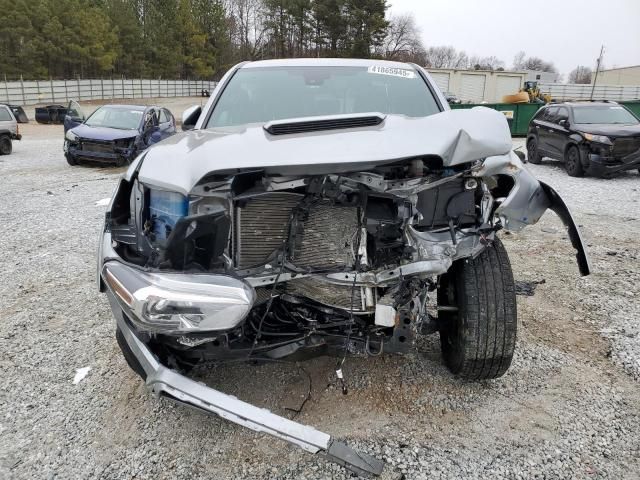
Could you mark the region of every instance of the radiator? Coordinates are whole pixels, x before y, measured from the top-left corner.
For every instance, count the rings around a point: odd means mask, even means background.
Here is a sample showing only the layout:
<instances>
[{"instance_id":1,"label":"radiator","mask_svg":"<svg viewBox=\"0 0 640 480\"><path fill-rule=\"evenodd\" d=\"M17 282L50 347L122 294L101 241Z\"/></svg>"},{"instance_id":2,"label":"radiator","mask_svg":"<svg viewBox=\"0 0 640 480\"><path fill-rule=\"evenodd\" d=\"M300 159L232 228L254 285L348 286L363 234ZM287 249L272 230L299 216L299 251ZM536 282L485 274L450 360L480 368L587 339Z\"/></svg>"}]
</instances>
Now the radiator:
<instances>
[{"instance_id":1,"label":"radiator","mask_svg":"<svg viewBox=\"0 0 640 480\"><path fill-rule=\"evenodd\" d=\"M242 268L264 264L275 251L281 248L286 234L291 212L304 195L288 193L269 193L235 203L234 239L234 256L237 267Z\"/></svg>"},{"instance_id":2,"label":"radiator","mask_svg":"<svg viewBox=\"0 0 640 480\"><path fill-rule=\"evenodd\" d=\"M332 269L353 266L356 235L358 228L357 207L334 207L328 200L311 206L307 216L301 220L301 227L294 232L296 236L288 253L288 261L301 268L323 268ZM234 227L234 259L239 269L266 263L274 252L282 248L288 230L292 209L298 205L303 196L298 194L286 193L269 193L236 203Z\"/></svg>"},{"instance_id":3,"label":"radiator","mask_svg":"<svg viewBox=\"0 0 640 480\"><path fill-rule=\"evenodd\" d=\"M351 271L354 263L358 226L358 209L354 207L341 207L333 205L328 200L311 205L305 218L300 218L300 228L293 228L295 236L289 244L291 247L287 253L287 261L300 268L307 268ZM244 268L262 265L274 258L274 253L283 247L288 231L292 210L302 201L303 195L290 193L277 193L273 192L236 202L234 212L234 259L237 267ZM314 278L304 278L290 281L283 287L286 293L312 299L325 304L344 309L351 309L352 286L333 285ZM363 298L361 288L356 287L353 294L353 311L363 311Z\"/></svg>"}]
</instances>

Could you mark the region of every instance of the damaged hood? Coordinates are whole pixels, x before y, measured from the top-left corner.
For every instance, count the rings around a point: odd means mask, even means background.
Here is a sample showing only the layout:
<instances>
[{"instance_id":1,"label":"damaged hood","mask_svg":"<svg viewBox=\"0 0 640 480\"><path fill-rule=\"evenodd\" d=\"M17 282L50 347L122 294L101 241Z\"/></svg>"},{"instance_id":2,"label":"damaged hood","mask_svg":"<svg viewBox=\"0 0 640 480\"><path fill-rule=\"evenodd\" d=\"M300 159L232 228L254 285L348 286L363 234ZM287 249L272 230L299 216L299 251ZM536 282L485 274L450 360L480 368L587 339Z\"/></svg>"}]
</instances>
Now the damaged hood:
<instances>
[{"instance_id":1,"label":"damaged hood","mask_svg":"<svg viewBox=\"0 0 640 480\"><path fill-rule=\"evenodd\" d=\"M601 135L610 136L615 138L620 137L631 137L640 136L640 124L575 124L571 126L579 132L590 133L596 135Z\"/></svg>"},{"instance_id":2,"label":"damaged hood","mask_svg":"<svg viewBox=\"0 0 640 480\"><path fill-rule=\"evenodd\" d=\"M144 158L138 177L144 183L186 194L206 175L212 173L233 173L238 171L258 168L273 174L288 175L317 175L370 169L377 164L418 156L433 155L442 157L445 167L507 153L513 148L507 121L502 113L482 106L470 109L445 111L428 117L413 118L388 114L384 121L378 126L285 135L272 135L264 130L261 124L235 128L211 130L196 130L173 136L150 149Z\"/></svg>"},{"instance_id":3,"label":"damaged hood","mask_svg":"<svg viewBox=\"0 0 640 480\"><path fill-rule=\"evenodd\" d=\"M81 138L93 140L110 141L132 138L136 137L139 133L138 130L129 130L104 127L96 127L83 124L81 124L70 130L75 134Z\"/></svg>"}]
</instances>

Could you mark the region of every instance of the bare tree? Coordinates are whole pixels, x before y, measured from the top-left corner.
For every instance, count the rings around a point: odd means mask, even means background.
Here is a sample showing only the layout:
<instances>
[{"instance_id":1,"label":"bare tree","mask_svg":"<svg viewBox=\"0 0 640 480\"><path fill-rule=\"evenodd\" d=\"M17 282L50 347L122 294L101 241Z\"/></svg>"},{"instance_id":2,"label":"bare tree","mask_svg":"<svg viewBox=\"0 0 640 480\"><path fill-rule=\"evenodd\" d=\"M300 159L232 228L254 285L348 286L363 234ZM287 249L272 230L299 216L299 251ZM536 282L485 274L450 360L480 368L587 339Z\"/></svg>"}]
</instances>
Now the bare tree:
<instances>
[{"instance_id":1,"label":"bare tree","mask_svg":"<svg viewBox=\"0 0 640 480\"><path fill-rule=\"evenodd\" d=\"M521 51L514 57L513 65L514 69L519 70L530 70L548 72L557 73L557 70L553 62L547 61L535 56L531 57L526 57L525 52Z\"/></svg>"},{"instance_id":2,"label":"bare tree","mask_svg":"<svg viewBox=\"0 0 640 480\"><path fill-rule=\"evenodd\" d=\"M419 56L424 56L424 47L420 38L420 31L416 24L413 14L404 14L402 15L392 16L389 21L389 26L382 46L383 50L382 54L386 58L391 60L414 61Z\"/></svg>"},{"instance_id":3,"label":"bare tree","mask_svg":"<svg viewBox=\"0 0 640 480\"><path fill-rule=\"evenodd\" d=\"M469 58L466 52L460 50L457 54L452 68L461 69L467 69L469 64Z\"/></svg>"},{"instance_id":4,"label":"bare tree","mask_svg":"<svg viewBox=\"0 0 640 480\"><path fill-rule=\"evenodd\" d=\"M523 51L519 51L514 57L513 62L513 68L516 70L520 70L524 68L523 66L525 61L526 55L527 54Z\"/></svg>"},{"instance_id":5,"label":"bare tree","mask_svg":"<svg viewBox=\"0 0 640 480\"><path fill-rule=\"evenodd\" d=\"M483 57L476 56L470 57L463 51L457 51L453 46L437 46L428 48L425 52L426 57L425 66L432 68L440 68L463 69L471 68L487 70L504 70L504 62L495 56Z\"/></svg>"},{"instance_id":6,"label":"bare tree","mask_svg":"<svg viewBox=\"0 0 640 480\"><path fill-rule=\"evenodd\" d=\"M582 66L578 66L569 73L568 81L569 83L582 84L590 84L592 77L592 70L590 67Z\"/></svg>"},{"instance_id":7,"label":"bare tree","mask_svg":"<svg viewBox=\"0 0 640 480\"><path fill-rule=\"evenodd\" d=\"M469 64L471 68L478 70L504 70L504 62L496 57L495 56L483 57L474 56L469 59Z\"/></svg>"},{"instance_id":8,"label":"bare tree","mask_svg":"<svg viewBox=\"0 0 640 480\"><path fill-rule=\"evenodd\" d=\"M427 67L436 68L457 68L456 65L458 53L454 47L450 46L437 46L433 47L429 47L425 52L426 56L425 63Z\"/></svg>"},{"instance_id":9,"label":"bare tree","mask_svg":"<svg viewBox=\"0 0 640 480\"><path fill-rule=\"evenodd\" d=\"M232 40L239 49L240 57L247 60L253 60L261 57L263 47L264 47L267 30L265 25L264 16L264 6L262 0L230 0L228 4L230 18Z\"/></svg>"}]
</instances>

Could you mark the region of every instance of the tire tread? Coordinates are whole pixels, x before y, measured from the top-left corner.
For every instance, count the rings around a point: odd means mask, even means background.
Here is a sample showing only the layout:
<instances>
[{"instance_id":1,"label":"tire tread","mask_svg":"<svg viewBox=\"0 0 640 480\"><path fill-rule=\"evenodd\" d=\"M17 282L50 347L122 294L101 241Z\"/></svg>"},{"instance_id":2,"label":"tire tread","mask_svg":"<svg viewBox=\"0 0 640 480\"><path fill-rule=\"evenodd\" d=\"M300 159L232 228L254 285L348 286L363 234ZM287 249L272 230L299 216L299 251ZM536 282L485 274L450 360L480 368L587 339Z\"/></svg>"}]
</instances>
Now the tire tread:
<instances>
[{"instance_id":1,"label":"tire tread","mask_svg":"<svg viewBox=\"0 0 640 480\"><path fill-rule=\"evenodd\" d=\"M506 251L500 240L496 239L492 246L486 248L478 257L461 261L450 270L456 284L458 309L458 348L442 348L446 363L452 371L462 377L472 380L490 379L502 376L510 366L514 354L517 326L517 314L515 298L515 287L509 259Z\"/></svg>"}]
</instances>

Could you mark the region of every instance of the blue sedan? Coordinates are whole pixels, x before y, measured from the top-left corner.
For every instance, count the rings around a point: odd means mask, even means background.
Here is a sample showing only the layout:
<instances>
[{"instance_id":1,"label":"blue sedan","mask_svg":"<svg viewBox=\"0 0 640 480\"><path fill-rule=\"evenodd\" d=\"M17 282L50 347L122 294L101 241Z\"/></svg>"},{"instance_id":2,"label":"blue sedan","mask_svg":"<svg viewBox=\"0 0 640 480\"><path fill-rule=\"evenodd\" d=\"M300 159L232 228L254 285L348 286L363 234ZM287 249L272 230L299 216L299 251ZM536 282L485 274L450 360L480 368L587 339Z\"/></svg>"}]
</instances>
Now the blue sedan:
<instances>
[{"instance_id":1,"label":"blue sedan","mask_svg":"<svg viewBox=\"0 0 640 480\"><path fill-rule=\"evenodd\" d=\"M169 110L156 106L124 105L109 105L101 106L86 119L78 103L71 101L64 120L65 139L63 149L67 161L71 166L83 161L112 163L121 166L129 164L137 155L148 147L177 132L175 119Z\"/></svg>"}]
</instances>

